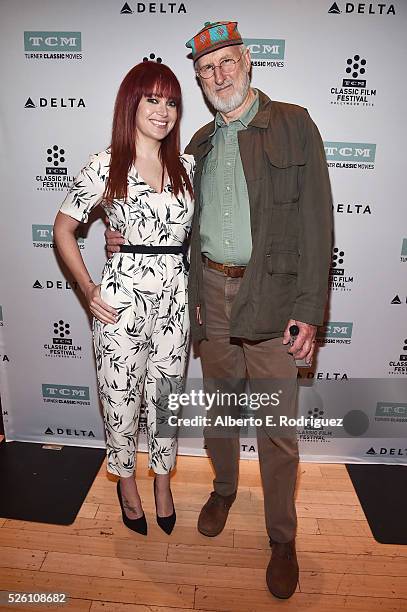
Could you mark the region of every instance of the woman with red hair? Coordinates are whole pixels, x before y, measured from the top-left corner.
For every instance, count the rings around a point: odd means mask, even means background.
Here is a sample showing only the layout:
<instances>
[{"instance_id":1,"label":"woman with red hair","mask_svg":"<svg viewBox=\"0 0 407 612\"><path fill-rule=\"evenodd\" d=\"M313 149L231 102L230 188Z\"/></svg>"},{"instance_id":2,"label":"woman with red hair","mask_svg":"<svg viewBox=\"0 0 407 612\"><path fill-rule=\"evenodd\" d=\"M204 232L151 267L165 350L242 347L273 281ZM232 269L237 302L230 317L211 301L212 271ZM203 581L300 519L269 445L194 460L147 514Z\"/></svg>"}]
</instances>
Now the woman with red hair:
<instances>
[{"instance_id":1,"label":"woman with red hair","mask_svg":"<svg viewBox=\"0 0 407 612\"><path fill-rule=\"evenodd\" d=\"M158 525L169 535L177 519L170 489L170 473L175 464L177 443L175 429L168 427L168 405L164 394L183 383L189 337L189 322L186 302L187 284L187 243L193 215L192 181L194 162L192 155L179 155L179 129L182 109L180 84L172 71L165 65L153 62L144 62L132 68L121 83L115 103L111 145L108 149L92 156L75 180L56 217L54 235L59 252L81 289L94 316L93 333L99 391L105 424L107 452L107 471L118 476L117 491L124 522L129 528L146 535L147 525L134 477L140 407L143 399L147 420L149 467L155 471L154 490ZM91 210L99 204L104 208L111 226L125 236L125 244L104 266L101 283L97 285L92 281L77 245L74 233L80 222L86 222Z\"/></svg>"}]
</instances>

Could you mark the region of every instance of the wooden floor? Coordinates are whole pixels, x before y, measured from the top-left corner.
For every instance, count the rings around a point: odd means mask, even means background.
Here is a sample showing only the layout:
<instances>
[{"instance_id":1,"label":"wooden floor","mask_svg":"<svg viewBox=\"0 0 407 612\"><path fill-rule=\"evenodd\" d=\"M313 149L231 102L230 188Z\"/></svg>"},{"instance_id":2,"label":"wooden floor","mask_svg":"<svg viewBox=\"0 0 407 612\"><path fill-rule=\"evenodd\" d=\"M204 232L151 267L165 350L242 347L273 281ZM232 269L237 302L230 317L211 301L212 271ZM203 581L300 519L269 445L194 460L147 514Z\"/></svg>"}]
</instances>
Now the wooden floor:
<instances>
[{"instance_id":1,"label":"wooden floor","mask_svg":"<svg viewBox=\"0 0 407 612\"><path fill-rule=\"evenodd\" d=\"M130 531L122 524L113 479L109 480L103 465L75 522L70 527L0 519L0 590L66 592L70 598L69 603L57 609L99 612L187 612L191 610L257 612L272 610L334 612L340 611L393 612L407 611L407 546L381 545L373 539L344 465L301 464L297 497L299 528L297 543L301 578L297 591L289 601L276 600L268 592L265 581L265 571L270 555L265 529L258 466L257 461L242 461L239 492L222 535L212 539L201 536L196 529L198 513L211 488L212 473L208 459L199 457L179 457L177 471L172 484L178 519L173 534L167 537L155 523L151 477L147 472L145 454L139 454L137 476L149 525L149 537L140 536ZM48 606L19 606L19 610L43 610Z\"/></svg>"}]
</instances>

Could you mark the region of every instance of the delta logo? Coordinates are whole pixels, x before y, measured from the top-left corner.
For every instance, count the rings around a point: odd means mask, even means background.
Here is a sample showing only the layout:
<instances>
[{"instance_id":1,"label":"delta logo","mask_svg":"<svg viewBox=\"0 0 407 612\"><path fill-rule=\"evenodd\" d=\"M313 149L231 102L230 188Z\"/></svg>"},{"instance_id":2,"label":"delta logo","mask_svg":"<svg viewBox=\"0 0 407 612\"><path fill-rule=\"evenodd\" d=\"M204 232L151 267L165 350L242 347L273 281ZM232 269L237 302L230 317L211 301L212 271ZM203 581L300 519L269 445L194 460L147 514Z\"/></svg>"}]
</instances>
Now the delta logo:
<instances>
[{"instance_id":1,"label":"delta logo","mask_svg":"<svg viewBox=\"0 0 407 612\"><path fill-rule=\"evenodd\" d=\"M126 2L122 7L119 14L126 15L147 13L148 14L187 14L187 9L185 3L172 2L164 3L166 2L159 3L153 2L143 3L145 2L130 3Z\"/></svg>"},{"instance_id":2,"label":"delta logo","mask_svg":"<svg viewBox=\"0 0 407 612\"><path fill-rule=\"evenodd\" d=\"M364 203L339 203L334 205L334 210L335 214L340 214L340 215L344 214L348 215L351 214L355 216L368 215L372 215L372 205Z\"/></svg>"},{"instance_id":3,"label":"delta logo","mask_svg":"<svg viewBox=\"0 0 407 612\"><path fill-rule=\"evenodd\" d=\"M407 448L391 448L381 447L376 449L375 447L371 447L364 453L368 456L407 456Z\"/></svg>"},{"instance_id":4,"label":"delta logo","mask_svg":"<svg viewBox=\"0 0 407 612\"><path fill-rule=\"evenodd\" d=\"M73 109L86 108L85 102L83 98L69 97L49 97L51 98L41 97L33 99L33 97L28 97L24 105L24 109L35 109L39 108L41 109L45 108L50 109L50 108L61 109Z\"/></svg>"},{"instance_id":5,"label":"delta logo","mask_svg":"<svg viewBox=\"0 0 407 612\"><path fill-rule=\"evenodd\" d=\"M380 16L395 15L396 13L394 4L384 3L360 3L350 2L342 3L334 2L330 7L327 13L336 15L343 14L349 14L369 16L375 15Z\"/></svg>"}]
</instances>

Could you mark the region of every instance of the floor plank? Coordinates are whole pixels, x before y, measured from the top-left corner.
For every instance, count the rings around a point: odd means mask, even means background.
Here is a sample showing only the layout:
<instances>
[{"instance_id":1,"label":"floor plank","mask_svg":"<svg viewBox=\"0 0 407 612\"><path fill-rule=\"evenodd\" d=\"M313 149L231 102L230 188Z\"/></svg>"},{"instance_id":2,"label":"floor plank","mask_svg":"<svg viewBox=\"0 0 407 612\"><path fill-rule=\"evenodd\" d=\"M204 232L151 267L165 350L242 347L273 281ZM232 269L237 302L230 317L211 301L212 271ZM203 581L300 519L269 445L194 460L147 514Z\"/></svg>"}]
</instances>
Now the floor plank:
<instances>
[{"instance_id":1,"label":"floor plank","mask_svg":"<svg viewBox=\"0 0 407 612\"><path fill-rule=\"evenodd\" d=\"M31 591L66 592L71 597L64 609L97 612L258 612L273 610L319 612L407 612L407 546L381 545L374 540L344 465L332 464L300 463L296 495L298 520L297 550L300 567L300 581L294 596L288 601L277 600L269 594L265 581L265 570L270 558L270 548L265 528L262 492L258 461L241 460L239 492L224 531L215 538L208 538L198 533L196 525L200 509L212 488L213 471L207 458L180 456L171 483L177 510L177 525L169 537L156 524L152 486L153 480L144 452L137 455L137 478L149 526L148 538L130 531L122 523L115 488L116 478L106 473L106 460L102 465L79 513L72 525L64 526L0 518L0 588L23 592ZM0 610L14 609L0 605Z\"/></svg>"},{"instance_id":2,"label":"floor plank","mask_svg":"<svg viewBox=\"0 0 407 612\"><path fill-rule=\"evenodd\" d=\"M242 589L231 589L227 591L220 589L197 587L195 598L196 606L206 610L215 610L219 612L267 612L271 611L298 612L340 612L344 611L349 612L405 612L405 599L392 599L318 594L312 595L300 592L295 593L290 600L276 600L268 592Z\"/></svg>"},{"instance_id":3,"label":"floor plank","mask_svg":"<svg viewBox=\"0 0 407 612\"><path fill-rule=\"evenodd\" d=\"M159 582L182 585L196 585L215 586L227 588L236 588L241 587L261 589L266 588L263 569L245 568L245 572L241 572L239 568L225 566L220 573L218 567L179 563L169 563L121 558L116 558L63 553L49 552L40 571L76 575L88 574L92 576L111 579L123 578L124 580L147 581L155 582L159 576Z\"/></svg>"},{"instance_id":4,"label":"floor plank","mask_svg":"<svg viewBox=\"0 0 407 612\"><path fill-rule=\"evenodd\" d=\"M18 550L25 549L30 549L37 552L44 549L48 551L57 552L71 553L139 559L159 561L165 561L167 556L168 544L163 542L152 542L146 538L137 540L127 537L120 538L109 536L105 537L76 535L60 533L54 533L38 531L7 529L2 529L0 533L0 565L6 556L1 555L2 547L18 547ZM29 569L37 569L33 567Z\"/></svg>"},{"instance_id":5,"label":"floor plank","mask_svg":"<svg viewBox=\"0 0 407 612\"><path fill-rule=\"evenodd\" d=\"M2 572L2 584L6 584L9 590L22 591L38 591L67 593L69 597L105 601L186 608L192 608L194 604L194 597L195 587L188 585L171 584L159 582L159 577L154 581L140 581L117 578L108 580L104 578L86 575L41 571L17 570L4 568Z\"/></svg>"},{"instance_id":6,"label":"floor plank","mask_svg":"<svg viewBox=\"0 0 407 612\"><path fill-rule=\"evenodd\" d=\"M296 545L297 551L305 551L317 553L335 552L345 554L368 554L394 557L395 556L402 557L405 562L407 562L407 546L389 545L381 544L375 541L372 537L368 537L324 535L315 535L299 534L296 540ZM234 538L234 545L238 548L252 548L269 549L269 543L267 535L240 531L235 533Z\"/></svg>"},{"instance_id":7,"label":"floor plank","mask_svg":"<svg viewBox=\"0 0 407 612\"><path fill-rule=\"evenodd\" d=\"M26 612L32 612L36 610L52 610L55 612L58 608L57 604L53 603L29 604L19 603L18 606L15 604L8 604L3 603L0 606L0 611L7 610L11 611L16 610ZM59 609L67 610L70 612L88 612L91 608L92 603L90 600L73 598L67 598L66 602L60 605ZM4 591L0 591L0 601L6 601L8 593Z\"/></svg>"}]
</instances>

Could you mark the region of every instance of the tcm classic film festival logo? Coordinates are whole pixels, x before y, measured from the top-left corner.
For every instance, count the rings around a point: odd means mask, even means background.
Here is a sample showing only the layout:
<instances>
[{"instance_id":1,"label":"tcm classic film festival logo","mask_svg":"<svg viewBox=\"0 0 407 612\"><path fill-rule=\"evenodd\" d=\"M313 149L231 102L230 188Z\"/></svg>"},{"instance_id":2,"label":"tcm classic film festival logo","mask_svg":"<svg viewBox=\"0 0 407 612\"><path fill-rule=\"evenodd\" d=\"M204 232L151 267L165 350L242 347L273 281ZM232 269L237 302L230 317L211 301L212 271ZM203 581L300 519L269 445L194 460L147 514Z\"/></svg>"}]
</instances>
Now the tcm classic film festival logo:
<instances>
[{"instance_id":1,"label":"tcm classic film festival logo","mask_svg":"<svg viewBox=\"0 0 407 612\"><path fill-rule=\"evenodd\" d=\"M331 266L329 276L329 286L331 291L336 292L340 292L351 291L354 280L353 275L346 274L345 263L345 252L338 247L334 246L332 253Z\"/></svg>"},{"instance_id":2,"label":"tcm classic film festival logo","mask_svg":"<svg viewBox=\"0 0 407 612\"><path fill-rule=\"evenodd\" d=\"M65 147L55 144L53 144L45 149L44 154L44 167L35 177L37 191L52 191L59 192L66 191L71 185L74 179L74 176L70 175L68 171L66 152Z\"/></svg>"},{"instance_id":3,"label":"tcm classic film festival logo","mask_svg":"<svg viewBox=\"0 0 407 612\"><path fill-rule=\"evenodd\" d=\"M41 31L24 31L24 50L26 59L51 60L83 60L82 47L81 32Z\"/></svg>"},{"instance_id":4,"label":"tcm classic film festival logo","mask_svg":"<svg viewBox=\"0 0 407 612\"><path fill-rule=\"evenodd\" d=\"M407 338L404 338L401 346L403 351L394 359L389 362L389 368L390 366L389 374L391 375L400 376L407 375Z\"/></svg>"},{"instance_id":5,"label":"tcm classic film festival logo","mask_svg":"<svg viewBox=\"0 0 407 612\"><path fill-rule=\"evenodd\" d=\"M373 107L377 91L376 89L368 88L366 79L367 67L367 59L357 53L347 58L344 70L344 76L340 85L331 87L330 92L332 97L330 103L336 105L356 106Z\"/></svg>"},{"instance_id":6,"label":"tcm classic film festival logo","mask_svg":"<svg viewBox=\"0 0 407 612\"><path fill-rule=\"evenodd\" d=\"M52 337L49 343L44 344L45 356L53 358L78 359L82 359L82 346L75 344L72 335L71 324L61 319L53 323Z\"/></svg>"},{"instance_id":7,"label":"tcm classic film festival logo","mask_svg":"<svg viewBox=\"0 0 407 612\"><path fill-rule=\"evenodd\" d=\"M324 142L324 145L328 167L343 169L350 169L371 170L375 168L376 144L368 143L336 142Z\"/></svg>"},{"instance_id":8,"label":"tcm classic film festival logo","mask_svg":"<svg viewBox=\"0 0 407 612\"><path fill-rule=\"evenodd\" d=\"M285 56L285 40L279 39L265 39L247 38L242 41L250 51L252 65L257 67L276 68L284 68L285 64L284 60Z\"/></svg>"},{"instance_id":9,"label":"tcm classic film festival logo","mask_svg":"<svg viewBox=\"0 0 407 612\"><path fill-rule=\"evenodd\" d=\"M317 421L326 419L325 412L322 407L315 407L308 410L305 416L305 420L310 422L305 424L303 427L297 430L297 436L299 441L308 442L329 443L333 435L333 431L331 428L321 427L317 427L312 423Z\"/></svg>"}]
</instances>

